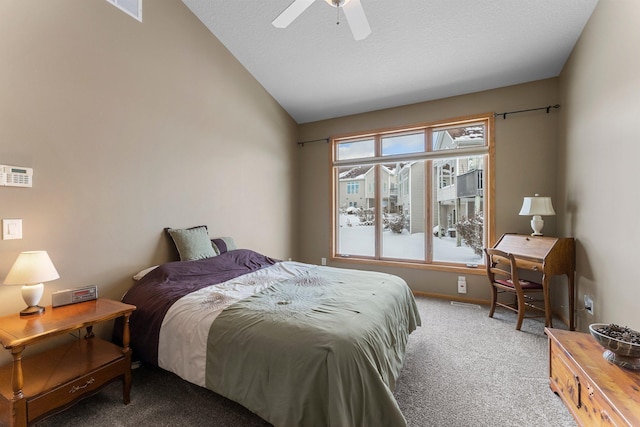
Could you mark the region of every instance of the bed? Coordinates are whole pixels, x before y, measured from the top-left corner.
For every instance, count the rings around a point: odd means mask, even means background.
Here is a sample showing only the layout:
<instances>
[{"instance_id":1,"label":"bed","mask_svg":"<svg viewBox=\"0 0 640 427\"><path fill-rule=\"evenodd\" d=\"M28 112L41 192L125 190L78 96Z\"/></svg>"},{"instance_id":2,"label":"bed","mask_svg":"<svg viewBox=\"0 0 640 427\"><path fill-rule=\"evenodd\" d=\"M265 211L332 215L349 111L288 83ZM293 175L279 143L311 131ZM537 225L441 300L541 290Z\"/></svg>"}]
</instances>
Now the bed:
<instances>
[{"instance_id":1,"label":"bed","mask_svg":"<svg viewBox=\"0 0 640 427\"><path fill-rule=\"evenodd\" d=\"M123 301L138 307L130 319L131 342L134 358L172 372L190 382L207 388L240 404L275 426L404 426L406 422L392 393L402 366L409 335L421 322L412 292L401 278L383 273L326 267L288 261L281 262L247 249L234 249L204 259L166 263L148 272L123 296ZM116 325L114 333L121 329Z\"/></svg>"}]
</instances>

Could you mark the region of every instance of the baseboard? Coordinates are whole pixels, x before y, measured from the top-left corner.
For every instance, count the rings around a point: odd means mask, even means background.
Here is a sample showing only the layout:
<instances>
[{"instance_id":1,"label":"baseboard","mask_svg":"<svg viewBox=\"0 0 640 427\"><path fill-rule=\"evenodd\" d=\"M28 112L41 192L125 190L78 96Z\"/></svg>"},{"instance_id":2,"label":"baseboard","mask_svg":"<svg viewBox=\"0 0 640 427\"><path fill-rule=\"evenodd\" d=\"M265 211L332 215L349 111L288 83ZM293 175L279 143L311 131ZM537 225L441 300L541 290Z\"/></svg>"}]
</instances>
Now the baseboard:
<instances>
[{"instance_id":1,"label":"baseboard","mask_svg":"<svg viewBox=\"0 0 640 427\"><path fill-rule=\"evenodd\" d=\"M476 304L489 306L491 301L480 299L459 297L455 296L433 293L426 292L420 291L412 291L413 294L417 296L422 296L437 299L459 302L463 303ZM559 320L563 323L568 327L569 323L567 318L563 313L559 313L552 309L552 314L556 320Z\"/></svg>"},{"instance_id":2,"label":"baseboard","mask_svg":"<svg viewBox=\"0 0 640 427\"><path fill-rule=\"evenodd\" d=\"M455 296L440 294L426 292L420 291L412 291L414 295L428 297L438 299L453 301L466 303L473 304L477 304L489 306L490 305L490 301L482 299L471 298L467 298Z\"/></svg>"}]
</instances>

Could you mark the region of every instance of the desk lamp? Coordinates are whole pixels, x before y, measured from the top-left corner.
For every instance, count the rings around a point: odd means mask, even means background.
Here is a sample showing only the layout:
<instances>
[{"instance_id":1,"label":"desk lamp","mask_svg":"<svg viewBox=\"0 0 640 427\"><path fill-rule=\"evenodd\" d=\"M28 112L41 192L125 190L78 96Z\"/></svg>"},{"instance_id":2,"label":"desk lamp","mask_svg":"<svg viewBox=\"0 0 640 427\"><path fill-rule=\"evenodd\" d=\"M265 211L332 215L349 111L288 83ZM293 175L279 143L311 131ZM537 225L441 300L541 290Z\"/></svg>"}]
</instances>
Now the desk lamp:
<instances>
[{"instance_id":1,"label":"desk lamp","mask_svg":"<svg viewBox=\"0 0 640 427\"><path fill-rule=\"evenodd\" d=\"M9 272L4 281L4 285L23 285L22 290L22 295L24 300L28 307L20 312L20 316L28 316L43 313L45 308L37 305L42 296L44 288L42 282L52 281L60 277L51 260L46 251L27 251L21 253L16 260Z\"/></svg>"},{"instance_id":2,"label":"desk lamp","mask_svg":"<svg viewBox=\"0 0 640 427\"><path fill-rule=\"evenodd\" d=\"M533 197L524 197L523 205L518 215L532 215L531 226L533 230L532 236L542 236L541 231L544 225L542 215L556 215L550 197L542 197L537 194Z\"/></svg>"}]
</instances>

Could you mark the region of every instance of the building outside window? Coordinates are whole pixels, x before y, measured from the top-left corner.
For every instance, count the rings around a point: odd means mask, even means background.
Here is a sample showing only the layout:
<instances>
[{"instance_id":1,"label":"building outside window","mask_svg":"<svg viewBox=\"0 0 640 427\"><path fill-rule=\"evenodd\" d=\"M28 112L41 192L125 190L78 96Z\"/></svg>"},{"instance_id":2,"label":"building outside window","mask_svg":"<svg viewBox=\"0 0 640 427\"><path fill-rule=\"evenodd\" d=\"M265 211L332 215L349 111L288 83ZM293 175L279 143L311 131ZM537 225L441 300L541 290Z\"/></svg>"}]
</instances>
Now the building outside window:
<instances>
[{"instance_id":1,"label":"building outside window","mask_svg":"<svg viewBox=\"0 0 640 427\"><path fill-rule=\"evenodd\" d=\"M399 129L369 132L364 136L355 135L332 138L332 177L335 196L333 200L333 257L370 261L459 267L471 264L483 264L482 249L489 240L488 235L493 218L489 181L493 176L491 153L493 117L484 115Z\"/></svg>"}]
</instances>

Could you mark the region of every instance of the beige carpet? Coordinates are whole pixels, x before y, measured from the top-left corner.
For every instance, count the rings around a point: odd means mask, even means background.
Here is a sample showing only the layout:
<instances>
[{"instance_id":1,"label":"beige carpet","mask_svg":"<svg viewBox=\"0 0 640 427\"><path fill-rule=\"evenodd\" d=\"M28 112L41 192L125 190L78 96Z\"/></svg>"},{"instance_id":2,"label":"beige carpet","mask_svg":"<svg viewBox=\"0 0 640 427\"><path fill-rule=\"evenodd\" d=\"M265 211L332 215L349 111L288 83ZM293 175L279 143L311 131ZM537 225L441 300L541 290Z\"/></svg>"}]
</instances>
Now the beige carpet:
<instances>
[{"instance_id":1,"label":"beige carpet","mask_svg":"<svg viewBox=\"0 0 640 427\"><path fill-rule=\"evenodd\" d=\"M423 325L411 335L404 368L398 381L395 396L410 426L420 427L431 426L520 426L552 427L575 426L573 419L558 397L549 389L547 341L541 319L525 319L522 331L515 331L515 318L512 313L498 310L494 319L487 317L488 307L453 303L448 301L417 297ZM95 395L62 412L37 423L38 427L79 425L93 426L268 426L265 422L239 405L200 387L187 383L174 375L156 368L143 366L133 371L132 402L126 406L122 404L121 383L114 383ZM557 327L567 328L558 322Z\"/></svg>"}]
</instances>

